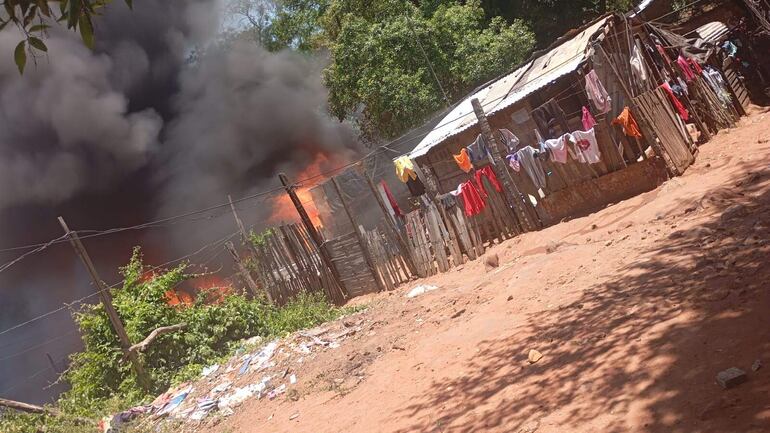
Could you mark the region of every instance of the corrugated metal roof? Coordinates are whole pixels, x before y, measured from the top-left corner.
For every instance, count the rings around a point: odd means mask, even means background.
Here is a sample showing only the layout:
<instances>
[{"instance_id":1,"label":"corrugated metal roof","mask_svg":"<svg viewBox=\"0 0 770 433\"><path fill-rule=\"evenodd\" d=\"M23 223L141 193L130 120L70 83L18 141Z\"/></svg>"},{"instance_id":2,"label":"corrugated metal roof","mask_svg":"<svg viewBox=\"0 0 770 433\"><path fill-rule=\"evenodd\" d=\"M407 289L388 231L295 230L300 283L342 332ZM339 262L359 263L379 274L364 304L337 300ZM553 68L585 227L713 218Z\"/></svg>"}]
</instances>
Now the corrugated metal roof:
<instances>
[{"instance_id":1,"label":"corrugated metal roof","mask_svg":"<svg viewBox=\"0 0 770 433\"><path fill-rule=\"evenodd\" d=\"M714 21L701 26L696 29L696 31L704 41L712 43L717 43L722 38L729 33L728 27L723 23L719 21Z\"/></svg>"},{"instance_id":2,"label":"corrugated metal roof","mask_svg":"<svg viewBox=\"0 0 770 433\"><path fill-rule=\"evenodd\" d=\"M475 125L477 121L471 103L471 99L478 98L488 116L519 101L555 80L576 70L583 61L591 38L603 28L610 16L599 20L568 40L498 80L467 97L438 124L408 155L413 158L425 155L431 148L449 138Z\"/></svg>"}]
</instances>

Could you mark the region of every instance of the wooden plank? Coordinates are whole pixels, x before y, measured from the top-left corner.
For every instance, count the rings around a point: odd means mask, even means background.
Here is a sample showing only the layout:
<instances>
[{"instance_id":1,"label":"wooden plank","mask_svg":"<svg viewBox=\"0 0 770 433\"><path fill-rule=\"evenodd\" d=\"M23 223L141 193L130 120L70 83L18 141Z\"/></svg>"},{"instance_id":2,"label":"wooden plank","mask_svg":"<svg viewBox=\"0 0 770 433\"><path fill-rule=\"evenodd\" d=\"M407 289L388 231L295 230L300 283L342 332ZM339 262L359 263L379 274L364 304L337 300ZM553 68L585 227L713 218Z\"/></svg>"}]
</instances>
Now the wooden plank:
<instances>
[{"instance_id":1,"label":"wooden plank","mask_svg":"<svg viewBox=\"0 0 770 433\"><path fill-rule=\"evenodd\" d=\"M449 267L444 240L439 229L437 219L437 211L432 203L425 210L425 222L428 229L428 235L437 264L440 272L444 272L448 271Z\"/></svg>"}]
</instances>

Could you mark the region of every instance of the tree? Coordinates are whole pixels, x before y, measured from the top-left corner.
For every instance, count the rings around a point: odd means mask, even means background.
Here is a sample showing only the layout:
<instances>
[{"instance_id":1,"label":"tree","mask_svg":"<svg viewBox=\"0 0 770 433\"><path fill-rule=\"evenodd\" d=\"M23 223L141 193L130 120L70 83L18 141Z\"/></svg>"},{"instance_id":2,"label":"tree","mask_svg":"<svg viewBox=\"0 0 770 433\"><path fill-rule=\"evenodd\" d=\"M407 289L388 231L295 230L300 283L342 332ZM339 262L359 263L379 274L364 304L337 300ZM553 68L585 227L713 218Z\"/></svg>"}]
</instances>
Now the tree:
<instances>
[{"instance_id":1,"label":"tree","mask_svg":"<svg viewBox=\"0 0 770 433\"><path fill-rule=\"evenodd\" d=\"M509 71L529 53L534 44L534 36L525 23L517 19L510 24L499 16L487 21L479 0L442 2L436 5L416 5L398 0L388 0L372 3L361 0L333 0L322 18L325 36L333 60L324 73L325 81L330 93L329 102L331 113L341 120L356 115L363 134L371 139L392 137L421 122L427 115L443 106L443 96L437 80L451 99L455 99L485 80ZM424 56L429 59L435 73L434 77Z\"/></svg>"},{"instance_id":2,"label":"tree","mask_svg":"<svg viewBox=\"0 0 770 433\"><path fill-rule=\"evenodd\" d=\"M273 52L288 49L304 52L309 52L319 48L321 32L320 17L324 12L328 3L326 0L231 0L226 4L223 35L226 42L236 39L247 39L252 40L266 49Z\"/></svg>"},{"instance_id":3,"label":"tree","mask_svg":"<svg viewBox=\"0 0 770 433\"><path fill-rule=\"evenodd\" d=\"M14 24L22 34L23 38L16 47L14 51L14 60L21 74L26 65L28 51L47 52L47 47L43 41L47 29L53 24L65 22L68 29L79 31L82 40L92 50L94 46L93 17L111 1L109 0L2 0L4 13L0 12L0 30L4 29L8 24ZM125 0L128 6L132 7L132 0ZM58 9L50 6L58 4Z\"/></svg>"}]
</instances>

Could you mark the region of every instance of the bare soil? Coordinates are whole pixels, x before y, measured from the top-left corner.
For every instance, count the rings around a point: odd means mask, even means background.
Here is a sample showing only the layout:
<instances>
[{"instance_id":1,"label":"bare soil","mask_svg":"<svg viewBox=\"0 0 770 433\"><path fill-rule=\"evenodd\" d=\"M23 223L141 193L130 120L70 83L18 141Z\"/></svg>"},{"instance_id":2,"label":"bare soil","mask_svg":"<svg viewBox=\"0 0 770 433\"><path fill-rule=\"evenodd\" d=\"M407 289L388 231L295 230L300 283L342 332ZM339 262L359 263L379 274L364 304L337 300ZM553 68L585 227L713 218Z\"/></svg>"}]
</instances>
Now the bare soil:
<instances>
[{"instance_id":1,"label":"bare soil","mask_svg":"<svg viewBox=\"0 0 770 433\"><path fill-rule=\"evenodd\" d=\"M275 399L249 399L232 416L205 423L199 430L223 433L250 432L662 432L760 433L770 430L770 116L757 111L736 129L724 131L701 147L696 163L681 177L671 179L656 189L589 215L495 245L486 254L499 254L500 266L487 272L480 259L452 271L353 302L369 304L356 335L292 368L298 380L293 392ZM747 372L747 382L725 391L714 381L718 372L734 366ZM434 284L440 288L409 300L404 294L419 284ZM544 355L536 363L527 361L532 348ZM766 365L755 372L751 367L758 358Z\"/></svg>"}]
</instances>

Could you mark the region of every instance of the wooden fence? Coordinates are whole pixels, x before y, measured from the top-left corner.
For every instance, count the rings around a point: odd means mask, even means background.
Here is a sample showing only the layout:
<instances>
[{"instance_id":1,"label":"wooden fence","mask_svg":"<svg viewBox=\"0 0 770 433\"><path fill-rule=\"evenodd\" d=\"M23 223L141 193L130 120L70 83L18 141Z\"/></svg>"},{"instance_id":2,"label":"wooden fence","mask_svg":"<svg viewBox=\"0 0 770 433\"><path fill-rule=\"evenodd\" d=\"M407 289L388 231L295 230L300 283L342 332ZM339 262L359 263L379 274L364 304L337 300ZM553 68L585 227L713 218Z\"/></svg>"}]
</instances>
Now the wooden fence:
<instances>
[{"instance_id":1,"label":"wooden fence","mask_svg":"<svg viewBox=\"0 0 770 433\"><path fill-rule=\"evenodd\" d=\"M678 116L674 111L664 89L658 88L640 95L633 100L641 111L659 140L665 155L662 155L667 162L671 171L678 175L683 174L686 169L694 161L694 157L690 150L691 140Z\"/></svg>"},{"instance_id":2,"label":"wooden fence","mask_svg":"<svg viewBox=\"0 0 770 433\"><path fill-rule=\"evenodd\" d=\"M280 305L285 304L289 299L302 291L315 292L323 292L332 301L336 303L342 303L347 296L342 289L336 282L331 271L324 265L318 250L305 229L299 224L289 224L276 227L268 231L260 243L254 245L252 249L253 257L250 265L258 279L258 283L262 289L269 293L274 302Z\"/></svg>"}]
</instances>

